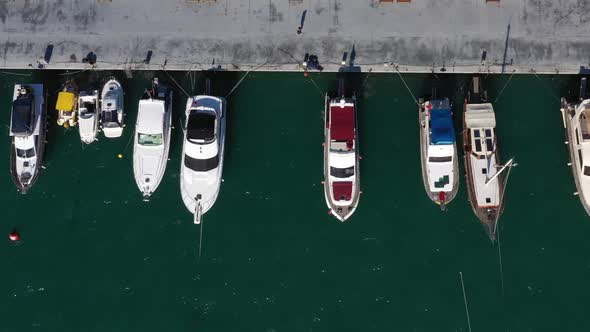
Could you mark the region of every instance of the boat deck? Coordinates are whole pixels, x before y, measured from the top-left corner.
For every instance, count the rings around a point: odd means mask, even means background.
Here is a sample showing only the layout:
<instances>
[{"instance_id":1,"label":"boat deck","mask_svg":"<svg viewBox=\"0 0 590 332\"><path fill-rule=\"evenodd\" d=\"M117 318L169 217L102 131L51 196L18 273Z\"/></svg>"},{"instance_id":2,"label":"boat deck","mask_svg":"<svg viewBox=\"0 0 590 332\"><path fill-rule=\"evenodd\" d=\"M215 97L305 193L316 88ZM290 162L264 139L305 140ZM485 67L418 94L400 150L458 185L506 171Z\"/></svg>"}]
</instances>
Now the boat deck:
<instances>
[{"instance_id":1,"label":"boat deck","mask_svg":"<svg viewBox=\"0 0 590 332\"><path fill-rule=\"evenodd\" d=\"M578 0L538 1L433 0L402 2L371 0L364 1L324 0L288 1L284 0L214 1L184 0L157 1L153 0L95 1L64 0L60 1L0 1L0 47L0 68L22 68L81 69L93 66L100 69L160 70L162 65L171 70L203 70L220 67L225 70L299 71L306 54L315 55L325 71L340 71L344 60L344 70L371 72L395 72L398 64L400 72L499 73L516 71L522 73L576 73L588 69L589 29L590 10L587 2Z\"/></svg>"}]
</instances>

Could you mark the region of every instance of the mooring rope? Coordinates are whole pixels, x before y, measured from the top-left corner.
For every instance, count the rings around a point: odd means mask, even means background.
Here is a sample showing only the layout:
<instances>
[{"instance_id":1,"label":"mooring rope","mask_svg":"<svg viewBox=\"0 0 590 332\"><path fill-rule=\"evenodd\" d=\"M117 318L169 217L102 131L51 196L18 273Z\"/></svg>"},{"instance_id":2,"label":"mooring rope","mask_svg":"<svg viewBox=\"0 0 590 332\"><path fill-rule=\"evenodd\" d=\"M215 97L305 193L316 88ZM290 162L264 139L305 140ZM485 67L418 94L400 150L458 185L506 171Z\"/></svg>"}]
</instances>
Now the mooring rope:
<instances>
[{"instance_id":1,"label":"mooring rope","mask_svg":"<svg viewBox=\"0 0 590 332\"><path fill-rule=\"evenodd\" d=\"M167 75L175 84L187 97L188 98L192 97L182 88L182 87L167 71L163 65L161 67L162 69Z\"/></svg>"},{"instance_id":2,"label":"mooring rope","mask_svg":"<svg viewBox=\"0 0 590 332\"><path fill-rule=\"evenodd\" d=\"M516 72L514 69L508 80L504 86L501 90L497 97L494 101L495 104L499 99L502 94L510 82L512 78Z\"/></svg>"},{"instance_id":3,"label":"mooring rope","mask_svg":"<svg viewBox=\"0 0 590 332\"><path fill-rule=\"evenodd\" d=\"M394 67L397 73L402 81L402 82L412 97L414 102L420 107L420 105L414 94L413 94L411 90L402 76L399 70L397 65L394 65Z\"/></svg>"}]
</instances>

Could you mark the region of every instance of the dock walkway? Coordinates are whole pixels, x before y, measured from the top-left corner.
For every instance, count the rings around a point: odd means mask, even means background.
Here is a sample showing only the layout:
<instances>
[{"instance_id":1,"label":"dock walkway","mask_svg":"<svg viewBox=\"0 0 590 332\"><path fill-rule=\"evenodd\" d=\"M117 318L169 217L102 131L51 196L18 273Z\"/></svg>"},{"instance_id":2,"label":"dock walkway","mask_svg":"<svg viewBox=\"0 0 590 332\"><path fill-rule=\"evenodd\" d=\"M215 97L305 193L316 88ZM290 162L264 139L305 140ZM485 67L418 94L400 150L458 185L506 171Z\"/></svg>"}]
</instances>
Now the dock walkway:
<instances>
[{"instance_id":1,"label":"dock walkway","mask_svg":"<svg viewBox=\"0 0 590 332\"><path fill-rule=\"evenodd\" d=\"M165 65L168 70L204 70L214 68L228 70L301 71L306 54L316 56L324 71L421 72L565 73L578 73L590 66L590 1L558 0L413 0L409 3L383 2L376 0L134 0L100 0L22 1L0 0L0 68L84 69L94 65L98 69L156 70ZM305 12L301 34L296 33Z\"/></svg>"}]
</instances>

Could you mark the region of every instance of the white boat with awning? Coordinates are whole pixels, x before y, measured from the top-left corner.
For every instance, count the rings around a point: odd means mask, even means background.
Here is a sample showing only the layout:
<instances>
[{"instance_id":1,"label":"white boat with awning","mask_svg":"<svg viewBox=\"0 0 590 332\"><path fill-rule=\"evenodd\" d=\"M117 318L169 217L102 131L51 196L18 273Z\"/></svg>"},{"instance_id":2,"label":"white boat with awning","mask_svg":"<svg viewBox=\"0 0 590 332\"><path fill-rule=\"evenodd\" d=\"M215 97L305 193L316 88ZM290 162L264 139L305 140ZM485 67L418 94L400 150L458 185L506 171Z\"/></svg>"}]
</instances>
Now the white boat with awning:
<instances>
[{"instance_id":1,"label":"white boat with awning","mask_svg":"<svg viewBox=\"0 0 590 332\"><path fill-rule=\"evenodd\" d=\"M459 183L457 153L454 128L453 123L452 110L448 99L432 100L424 102L420 102L419 111L420 137L422 172L424 186L429 198L444 209L446 205L452 201L458 192Z\"/></svg>"}]
</instances>

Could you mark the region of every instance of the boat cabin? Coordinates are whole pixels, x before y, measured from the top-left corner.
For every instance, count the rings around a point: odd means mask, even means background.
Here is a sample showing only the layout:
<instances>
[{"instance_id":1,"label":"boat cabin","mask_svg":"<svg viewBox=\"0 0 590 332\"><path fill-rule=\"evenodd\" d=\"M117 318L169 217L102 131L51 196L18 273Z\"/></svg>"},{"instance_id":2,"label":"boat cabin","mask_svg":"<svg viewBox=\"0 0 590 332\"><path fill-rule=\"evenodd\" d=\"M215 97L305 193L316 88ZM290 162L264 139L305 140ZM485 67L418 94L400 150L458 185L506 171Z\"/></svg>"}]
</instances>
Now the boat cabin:
<instances>
[{"instance_id":1,"label":"boat cabin","mask_svg":"<svg viewBox=\"0 0 590 332\"><path fill-rule=\"evenodd\" d=\"M214 142L216 137L217 119L216 115L213 113L205 112L197 110L191 110L188 120L187 127L187 140L193 143L200 144L208 144Z\"/></svg>"},{"instance_id":2,"label":"boat cabin","mask_svg":"<svg viewBox=\"0 0 590 332\"><path fill-rule=\"evenodd\" d=\"M452 190L454 173L453 175L455 152L455 135L452 116L452 111L448 99L430 101L427 105L429 116L428 131L429 144L427 148L427 160L429 184L429 188L431 192L447 192Z\"/></svg>"},{"instance_id":3,"label":"boat cabin","mask_svg":"<svg viewBox=\"0 0 590 332\"><path fill-rule=\"evenodd\" d=\"M103 108L101 116L101 121L104 128L110 128L121 127L119 121L117 96L116 95L112 95L110 91L109 91L102 102L103 104Z\"/></svg>"},{"instance_id":4,"label":"boat cabin","mask_svg":"<svg viewBox=\"0 0 590 332\"><path fill-rule=\"evenodd\" d=\"M32 90L24 87L21 88L17 97L13 102L10 127L10 136L28 136L34 133L35 125L35 105L34 94Z\"/></svg>"},{"instance_id":5,"label":"boat cabin","mask_svg":"<svg viewBox=\"0 0 590 332\"><path fill-rule=\"evenodd\" d=\"M345 204L352 199L353 185L353 181L355 176L356 154L356 121L354 100L350 99L342 98L330 102L327 127L329 125L330 135L329 158L330 176L332 183L332 194L336 205L339 203Z\"/></svg>"},{"instance_id":6,"label":"boat cabin","mask_svg":"<svg viewBox=\"0 0 590 332\"><path fill-rule=\"evenodd\" d=\"M469 142L463 142L467 144L466 149L471 167L471 175L478 207L492 207L499 206L500 202L500 187L498 183L498 178L491 182L486 182L497 173L499 166L496 159L496 145L495 130L496 124L495 115L492 104L486 103L481 104L467 104L465 110L465 130L469 130Z\"/></svg>"}]
</instances>

